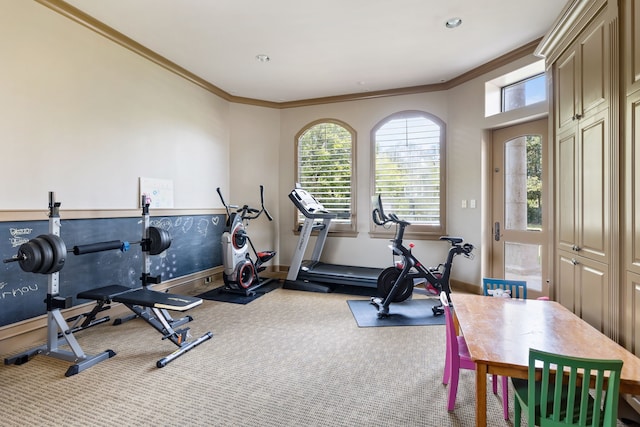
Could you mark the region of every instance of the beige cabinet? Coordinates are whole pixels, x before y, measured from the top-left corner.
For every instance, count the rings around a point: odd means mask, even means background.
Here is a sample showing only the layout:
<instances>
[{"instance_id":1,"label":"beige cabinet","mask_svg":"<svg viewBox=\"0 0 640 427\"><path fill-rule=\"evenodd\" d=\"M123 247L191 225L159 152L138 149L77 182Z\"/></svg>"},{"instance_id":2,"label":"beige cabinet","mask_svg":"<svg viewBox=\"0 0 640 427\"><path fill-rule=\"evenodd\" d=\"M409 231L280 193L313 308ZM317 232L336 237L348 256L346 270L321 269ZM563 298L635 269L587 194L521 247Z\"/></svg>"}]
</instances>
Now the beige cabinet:
<instances>
[{"instance_id":1,"label":"beige cabinet","mask_svg":"<svg viewBox=\"0 0 640 427\"><path fill-rule=\"evenodd\" d=\"M566 286L560 287L556 297L560 303L571 310L601 332L605 332L609 327L609 313L608 309L610 293L609 288L609 268L607 264L595 261L563 251L558 251L557 265L558 277Z\"/></svg>"},{"instance_id":2,"label":"beige cabinet","mask_svg":"<svg viewBox=\"0 0 640 427\"><path fill-rule=\"evenodd\" d=\"M619 242L620 212L619 199L619 99L619 33L617 2L604 0L571 1L552 30L543 40L538 51L545 57L552 84L551 116L554 120L552 128L554 147L554 211L555 243L553 297L607 335L617 340L619 332L619 320L616 315L619 304Z\"/></svg>"},{"instance_id":3,"label":"beige cabinet","mask_svg":"<svg viewBox=\"0 0 640 427\"><path fill-rule=\"evenodd\" d=\"M552 78L554 101L551 106L555 123L552 128L555 144L555 213L556 239L554 268L556 284L554 296L563 304L640 357L640 0L586 0L571 2L556 22L556 26L546 35L538 50L546 59L548 68L553 71ZM638 396L628 402L639 402Z\"/></svg>"},{"instance_id":4,"label":"beige cabinet","mask_svg":"<svg viewBox=\"0 0 640 427\"><path fill-rule=\"evenodd\" d=\"M623 30L621 34L622 44L621 64L623 77L621 90L624 109L621 114L621 140L624 171L622 181L621 204L624 208L621 245L624 260L620 280L620 304L618 314L621 320L620 331L620 343L640 357L640 151L640 80L640 0L623 0L621 11L624 17ZM626 399L640 413L640 396Z\"/></svg>"},{"instance_id":5,"label":"beige cabinet","mask_svg":"<svg viewBox=\"0 0 640 427\"><path fill-rule=\"evenodd\" d=\"M624 8L624 23L622 37L624 50L622 55L624 103L622 151L624 159L624 195L622 200L624 205L623 234L624 264L622 273L624 278L621 282L624 286L621 292L622 344L640 357L640 151L640 0L626 0L621 3Z\"/></svg>"},{"instance_id":6,"label":"beige cabinet","mask_svg":"<svg viewBox=\"0 0 640 427\"><path fill-rule=\"evenodd\" d=\"M608 262L610 241L609 213L611 205L610 188L609 110L604 110L579 120L574 126L556 137L556 207L557 249L570 252L602 262ZM558 281L559 286L563 285L563 281Z\"/></svg>"},{"instance_id":7,"label":"beige cabinet","mask_svg":"<svg viewBox=\"0 0 640 427\"><path fill-rule=\"evenodd\" d=\"M575 125L575 122L595 112L608 107L609 97L610 52L608 48L609 36L604 18L604 10L595 19L593 23L589 25L563 54L559 57L555 64L555 71L554 100L556 104L556 124L559 131Z\"/></svg>"}]
</instances>

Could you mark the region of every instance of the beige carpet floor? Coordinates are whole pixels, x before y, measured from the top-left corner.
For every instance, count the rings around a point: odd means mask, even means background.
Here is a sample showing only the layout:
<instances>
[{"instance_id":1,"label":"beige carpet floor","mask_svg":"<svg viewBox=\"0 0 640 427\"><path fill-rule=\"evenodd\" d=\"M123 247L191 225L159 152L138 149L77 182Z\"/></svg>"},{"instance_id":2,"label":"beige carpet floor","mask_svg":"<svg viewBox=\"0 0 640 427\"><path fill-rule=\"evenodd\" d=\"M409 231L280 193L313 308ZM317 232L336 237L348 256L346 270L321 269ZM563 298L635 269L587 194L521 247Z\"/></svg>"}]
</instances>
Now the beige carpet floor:
<instances>
[{"instance_id":1,"label":"beige carpet floor","mask_svg":"<svg viewBox=\"0 0 640 427\"><path fill-rule=\"evenodd\" d=\"M77 333L76 337L87 355L111 349L118 355L69 378L63 376L70 363L41 355L20 366L0 366L0 407L3 426L418 426L474 426L474 372L462 371L455 412L446 411L447 387L441 384L444 355L444 326L425 326L358 328L346 300L367 298L341 294L321 294L277 289L246 305L207 301L189 312L195 319L190 324L193 337L212 331L214 337L159 370L154 363L175 350L175 346L139 318L115 327L107 323ZM500 398L488 391L488 418L490 426L513 425L502 418ZM513 419L513 401L511 397L510 410Z\"/></svg>"}]
</instances>

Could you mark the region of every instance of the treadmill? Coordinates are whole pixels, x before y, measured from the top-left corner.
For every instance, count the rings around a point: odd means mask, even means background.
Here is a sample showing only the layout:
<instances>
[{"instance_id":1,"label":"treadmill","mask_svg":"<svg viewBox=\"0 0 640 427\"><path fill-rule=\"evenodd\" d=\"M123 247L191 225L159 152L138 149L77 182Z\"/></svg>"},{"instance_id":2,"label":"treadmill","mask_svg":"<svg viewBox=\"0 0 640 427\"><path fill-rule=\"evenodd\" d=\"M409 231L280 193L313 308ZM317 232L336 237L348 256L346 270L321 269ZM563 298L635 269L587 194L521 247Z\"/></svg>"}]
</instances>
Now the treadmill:
<instances>
[{"instance_id":1,"label":"treadmill","mask_svg":"<svg viewBox=\"0 0 640 427\"><path fill-rule=\"evenodd\" d=\"M305 219L300 231L299 239L296 248L283 288L288 289L327 293L333 291L338 285L377 288L377 278L384 269L354 266L330 264L321 262L320 258L329 230L331 222L337 215L326 210L323 205L304 189L297 187L288 196L299 211L304 215ZM307 261L303 259L309 240L313 231L318 231L318 235L311 258Z\"/></svg>"}]
</instances>

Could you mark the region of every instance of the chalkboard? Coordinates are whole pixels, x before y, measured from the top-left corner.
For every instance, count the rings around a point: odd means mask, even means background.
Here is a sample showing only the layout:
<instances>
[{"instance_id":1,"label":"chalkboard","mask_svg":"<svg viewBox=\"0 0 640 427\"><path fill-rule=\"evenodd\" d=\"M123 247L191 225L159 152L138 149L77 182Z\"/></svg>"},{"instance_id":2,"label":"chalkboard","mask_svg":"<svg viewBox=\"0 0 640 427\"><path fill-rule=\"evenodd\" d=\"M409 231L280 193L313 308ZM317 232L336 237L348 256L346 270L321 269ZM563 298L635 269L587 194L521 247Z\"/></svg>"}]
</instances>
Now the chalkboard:
<instances>
[{"instance_id":1,"label":"chalkboard","mask_svg":"<svg viewBox=\"0 0 640 427\"><path fill-rule=\"evenodd\" d=\"M214 214L150 217L150 225L167 230L172 238L171 247L159 255L151 256L150 275L155 276L161 275L162 282L222 265L222 256L220 239L224 229L225 215ZM68 254L64 266L59 273L59 295L63 297L73 297L73 306L88 300L77 300L76 296L79 292L112 284L118 284L135 288L142 286L140 279L143 268L142 250L139 244L132 244L127 252L115 250L79 255ZM45 301L48 283L46 275L23 272L17 262L0 264L0 327L47 313ZM143 233L142 217L138 217L61 220L60 236L69 250L77 245L116 240L132 242L140 242ZM5 259L13 257L21 244L42 234L48 234L48 220L36 221L0 222L0 258Z\"/></svg>"}]
</instances>

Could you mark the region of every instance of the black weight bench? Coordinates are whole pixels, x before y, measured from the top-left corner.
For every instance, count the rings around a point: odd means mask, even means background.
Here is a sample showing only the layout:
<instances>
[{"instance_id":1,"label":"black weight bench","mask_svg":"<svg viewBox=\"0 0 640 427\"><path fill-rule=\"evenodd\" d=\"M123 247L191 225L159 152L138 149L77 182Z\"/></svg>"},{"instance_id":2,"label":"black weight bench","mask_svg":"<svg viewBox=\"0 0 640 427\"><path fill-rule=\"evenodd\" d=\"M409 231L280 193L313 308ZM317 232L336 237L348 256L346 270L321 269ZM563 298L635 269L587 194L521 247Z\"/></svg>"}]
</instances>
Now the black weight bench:
<instances>
[{"instance_id":1,"label":"black weight bench","mask_svg":"<svg viewBox=\"0 0 640 427\"><path fill-rule=\"evenodd\" d=\"M168 339L180 348L157 362L156 366L160 368L213 336L211 331L192 341L188 341L188 335L189 328L174 330L174 326L178 326L193 320L188 316L174 321L166 310L181 311L186 311L201 304L203 299L194 297L161 292L148 289L144 287L135 289L120 285L109 285L81 292L77 295L78 299L96 300L97 304L91 312L85 315L87 319L85 323L93 320L98 312L105 310L105 305L112 302L121 303L128 307L137 316L144 320L161 333L164 339Z\"/></svg>"}]
</instances>

